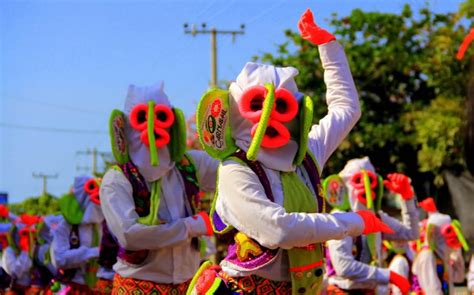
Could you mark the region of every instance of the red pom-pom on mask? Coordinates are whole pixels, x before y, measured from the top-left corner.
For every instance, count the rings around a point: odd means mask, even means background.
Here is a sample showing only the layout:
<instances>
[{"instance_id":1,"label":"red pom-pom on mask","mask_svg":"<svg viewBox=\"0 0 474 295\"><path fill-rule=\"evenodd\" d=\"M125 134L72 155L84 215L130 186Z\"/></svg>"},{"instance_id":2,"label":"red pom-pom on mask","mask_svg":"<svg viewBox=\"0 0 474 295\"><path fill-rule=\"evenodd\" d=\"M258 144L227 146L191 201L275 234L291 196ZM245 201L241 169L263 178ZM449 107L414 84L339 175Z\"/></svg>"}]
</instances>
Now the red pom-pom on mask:
<instances>
[{"instance_id":1,"label":"red pom-pom on mask","mask_svg":"<svg viewBox=\"0 0 474 295\"><path fill-rule=\"evenodd\" d=\"M462 247L461 242L460 242L458 237L453 225L451 224L446 224L441 227L441 233L445 239L447 245L451 248L455 250L457 250L461 248Z\"/></svg>"},{"instance_id":2,"label":"red pom-pom on mask","mask_svg":"<svg viewBox=\"0 0 474 295\"><path fill-rule=\"evenodd\" d=\"M353 187L359 189L365 189L364 182L364 175L362 171L355 173L351 178L350 182ZM366 170L368 171L365 171L370 180L370 185L371 189L375 189L378 183L377 176L372 171Z\"/></svg>"},{"instance_id":3,"label":"red pom-pom on mask","mask_svg":"<svg viewBox=\"0 0 474 295\"><path fill-rule=\"evenodd\" d=\"M157 127L165 129L171 127L174 122L174 114L171 108L167 106L163 105L155 105L154 109L155 115L155 128Z\"/></svg>"},{"instance_id":4,"label":"red pom-pom on mask","mask_svg":"<svg viewBox=\"0 0 474 295\"><path fill-rule=\"evenodd\" d=\"M259 121L262 113L263 105L265 98L267 94L267 89L262 86L254 86L245 90L245 91L242 95L241 99L238 104L239 110L241 115L246 119L254 123Z\"/></svg>"},{"instance_id":5,"label":"red pom-pom on mask","mask_svg":"<svg viewBox=\"0 0 474 295\"><path fill-rule=\"evenodd\" d=\"M170 136L168 132L164 129L157 127L156 126L154 130L155 134L155 145L158 149L159 148L166 146L170 141ZM148 134L146 130L141 133L140 140L148 147L150 143L149 142Z\"/></svg>"},{"instance_id":6,"label":"red pom-pom on mask","mask_svg":"<svg viewBox=\"0 0 474 295\"><path fill-rule=\"evenodd\" d=\"M275 120L270 119L263 139L261 145L266 148L277 148L281 147L285 145L289 142L290 138L290 134L287 128L281 123ZM258 123L252 127L251 134L252 138L255 133L258 126Z\"/></svg>"},{"instance_id":7,"label":"red pom-pom on mask","mask_svg":"<svg viewBox=\"0 0 474 295\"><path fill-rule=\"evenodd\" d=\"M148 106L145 104L137 104L131 111L129 117L130 124L132 128L138 131L146 130L147 126L148 114Z\"/></svg>"},{"instance_id":8,"label":"red pom-pom on mask","mask_svg":"<svg viewBox=\"0 0 474 295\"><path fill-rule=\"evenodd\" d=\"M278 148L287 144L290 140L291 136L288 128L284 125L282 123L288 122L294 119L298 112L298 102L291 92L283 88L279 88L275 90L275 102L272 108L268 124L261 146L265 148ZM262 115L263 107L267 94L267 90L264 86L256 85L245 90L238 104L239 111L242 116L254 124L251 131L252 139L254 136Z\"/></svg>"},{"instance_id":9,"label":"red pom-pom on mask","mask_svg":"<svg viewBox=\"0 0 474 295\"><path fill-rule=\"evenodd\" d=\"M289 91L283 88L280 88L275 91L275 106L271 114L271 118L276 120L280 122L288 122L295 118L298 112L298 104L296 99L293 94Z\"/></svg>"},{"instance_id":10,"label":"red pom-pom on mask","mask_svg":"<svg viewBox=\"0 0 474 295\"><path fill-rule=\"evenodd\" d=\"M89 196L91 201L96 204L99 205L100 205L100 201L99 190L100 189L99 184L98 184L96 179L92 178L91 177L84 185L84 190Z\"/></svg>"},{"instance_id":11,"label":"red pom-pom on mask","mask_svg":"<svg viewBox=\"0 0 474 295\"><path fill-rule=\"evenodd\" d=\"M155 144L157 148L165 147L170 141L170 135L166 129L172 126L174 122L175 118L174 114L171 108L165 105L155 105L154 110L154 116L153 120L155 137ZM134 107L130 113L129 117L130 125L137 131L141 132L140 139L147 147L149 147L148 128L148 105L144 104L139 104Z\"/></svg>"},{"instance_id":12,"label":"red pom-pom on mask","mask_svg":"<svg viewBox=\"0 0 474 295\"><path fill-rule=\"evenodd\" d=\"M364 182L364 173L361 171L356 173L352 176L350 180L350 184L354 187L354 193L356 197L359 201L360 202L365 205L367 204L366 193ZM371 192L372 200L376 200L376 194L374 190L376 187L378 183L377 176L371 171L368 170L364 172L369 176Z\"/></svg>"}]
</instances>

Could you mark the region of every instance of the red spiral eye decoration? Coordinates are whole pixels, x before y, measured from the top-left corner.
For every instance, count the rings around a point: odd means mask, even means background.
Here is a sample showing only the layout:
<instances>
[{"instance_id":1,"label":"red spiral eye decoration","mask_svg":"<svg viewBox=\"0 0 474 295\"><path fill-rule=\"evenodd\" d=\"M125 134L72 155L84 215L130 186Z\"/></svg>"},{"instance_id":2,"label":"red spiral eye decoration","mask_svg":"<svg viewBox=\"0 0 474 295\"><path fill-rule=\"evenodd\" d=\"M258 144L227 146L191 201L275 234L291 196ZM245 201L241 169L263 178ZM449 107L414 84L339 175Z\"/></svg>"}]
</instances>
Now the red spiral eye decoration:
<instances>
[{"instance_id":1,"label":"red spiral eye decoration","mask_svg":"<svg viewBox=\"0 0 474 295\"><path fill-rule=\"evenodd\" d=\"M283 88L278 88L275 92L275 106L272 112L271 117L276 120L282 122L288 122L295 118L298 112L298 104L296 99L294 95L289 91Z\"/></svg>"},{"instance_id":2,"label":"red spiral eye decoration","mask_svg":"<svg viewBox=\"0 0 474 295\"><path fill-rule=\"evenodd\" d=\"M155 105L154 109L155 115L155 127L163 128L167 128L171 127L174 122L174 114L171 108L165 105Z\"/></svg>"},{"instance_id":3,"label":"red spiral eye decoration","mask_svg":"<svg viewBox=\"0 0 474 295\"><path fill-rule=\"evenodd\" d=\"M145 104L138 104L131 111L129 116L130 124L135 130L139 131L146 130L147 126L148 114L148 106Z\"/></svg>"},{"instance_id":4,"label":"red spiral eye decoration","mask_svg":"<svg viewBox=\"0 0 474 295\"><path fill-rule=\"evenodd\" d=\"M259 121L262 113L263 105L267 92L266 88L262 86L254 86L247 89L242 95L242 97L238 104L239 110L242 116L246 119L250 121L255 123Z\"/></svg>"}]
</instances>

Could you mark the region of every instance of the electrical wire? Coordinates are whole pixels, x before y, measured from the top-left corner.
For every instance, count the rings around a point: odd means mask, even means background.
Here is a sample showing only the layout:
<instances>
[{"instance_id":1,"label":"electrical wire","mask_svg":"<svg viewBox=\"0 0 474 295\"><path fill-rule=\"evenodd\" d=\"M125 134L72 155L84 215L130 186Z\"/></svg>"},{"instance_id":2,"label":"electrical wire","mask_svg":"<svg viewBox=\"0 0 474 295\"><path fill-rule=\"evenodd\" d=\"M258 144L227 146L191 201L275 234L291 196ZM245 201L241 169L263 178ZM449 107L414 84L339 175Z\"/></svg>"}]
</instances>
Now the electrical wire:
<instances>
[{"instance_id":1,"label":"electrical wire","mask_svg":"<svg viewBox=\"0 0 474 295\"><path fill-rule=\"evenodd\" d=\"M59 128L49 127L31 126L15 124L11 124L2 122L0 122L0 127L16 129L28 130L46 132L68 133L81 134L89 134L108 135L108 133L102 130L93 130L79 129Z\"/></svg>"}]
</instances>

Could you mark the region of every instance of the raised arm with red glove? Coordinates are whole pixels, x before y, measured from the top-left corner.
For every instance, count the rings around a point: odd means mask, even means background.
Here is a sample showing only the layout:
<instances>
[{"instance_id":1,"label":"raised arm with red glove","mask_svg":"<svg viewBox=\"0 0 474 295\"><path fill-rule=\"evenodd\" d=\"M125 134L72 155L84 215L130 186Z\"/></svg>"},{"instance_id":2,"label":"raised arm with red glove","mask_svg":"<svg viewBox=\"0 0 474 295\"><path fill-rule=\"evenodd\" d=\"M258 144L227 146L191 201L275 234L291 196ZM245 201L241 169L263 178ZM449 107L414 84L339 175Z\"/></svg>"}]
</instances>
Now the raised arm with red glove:
<instances>
[{"instance_id":1,"label":"raised arm with red glove","mask_svg":"<svg viewBox=\"0 0 474 295\"><path fill-rule=\"evenodd\" d=\"M320 28L314 21L313 15L311 10L307 9L301 17L298 26L302 38L316 45L322 45L334 40L336 40L335 36L330 33L324 29Z\"/></svg>"},{"instance_id":2,"label":"raised arm with red glove","mask_svg":"<svg viewBox=\"0 0 474 295\"><path fill-rule=\"evenodd\" d=\"M392 173L387 176L388 180L384 180L384 183L387 188L396 193L400 194L402 198L406 201L410 200L414 197L414 193L413 188L412 188L410 179L406 175L399 173Z\"/></svg>"}]
</instances>

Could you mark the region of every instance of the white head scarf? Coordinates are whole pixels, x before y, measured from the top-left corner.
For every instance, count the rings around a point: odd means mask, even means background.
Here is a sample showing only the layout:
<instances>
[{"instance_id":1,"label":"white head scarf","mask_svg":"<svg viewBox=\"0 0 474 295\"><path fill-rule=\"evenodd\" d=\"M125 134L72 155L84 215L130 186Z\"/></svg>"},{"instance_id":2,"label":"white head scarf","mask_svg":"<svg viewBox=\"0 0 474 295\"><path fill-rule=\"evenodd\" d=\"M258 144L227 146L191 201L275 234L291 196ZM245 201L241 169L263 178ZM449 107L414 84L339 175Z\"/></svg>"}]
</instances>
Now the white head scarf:
<instances>
[{"instance_id":1,"label":"white head scarf","mask_svg":"<svg viewBox=\"0 0 474 295\"><path fill-rule=\"evenodd\" d=\"M164 82L160 82L156 84L148 87L140 87L133 85L129 86L127 97L125 102L124 111L126 115L125 133L128 142L129 152L132 162L136 165L146 181L151 182L156 181L168 173L174 166L174 162L171 161L168 147L159 148L157 149L158 153L159 165L155 167L150 164L150 154L149 149L140 139L140 132L136 131L130 126L128 117L132 109L138 104L147 104L151 99L157 104L165 105L171 108L171 105L166 94L164 92Z\"/></svg>"},{"instance_id":2,"label":"white head scarf","mask_svg":"<svg viewBox=\"0 0 474 295\"><path fill-rule=\"evenodd\" d=\"M82 224L98 223L102 222L104 218L101 209L100 205L97 205L90 200L90 196L86 193L84 189L84 184L92 177L84 176L80 176L75 178L73 188L73 192L75 197L84 213L82 221Z\"/></svg>"},{"instance_id":3,"label":"white head scarf","mask_svg":"<svg viewBox=\"0 0 474 295\"><path fill-rule=\"evenodd\" d=\"M252 140L251 135L251 129L254 124L242 117L239 111L238 104L244 91L250 87L258 85L264 86L264 84L269 83L273 84L276 88L284 88L291 92L299 102L303 96L298 90L294 78L298 74L298 70L292 67L278 67L248 62L238 76L235 82L230 85L230 101L232 136L236 141L236 145L241 149L247 152ZM267 167L279 171L294 171L295 167L293 161L298 150L298 145L296 141L291 139L288 144L280 148L272 149L261 147L258 154L257 160ZM285 125L294 137L296 129L297 117Z\"/></svg>"},{"instance_id":4,"label":"white head scarf","mask_svg":"<svg viewBox=\"0 0 474 295\"><path fill-rule=\"evenodd\" d=\"M348 161L345 166L343 170L338 174L342 178L348 189L349 199L351 206L352 211L362 210L367 210L366 206L358 200L353 187L350 182L351 177L356 173L361 171L363 169L375 173L375 169L370 161L369 157L362 157L364 158L353 159Z\"/></svg>"}]
</instances>

